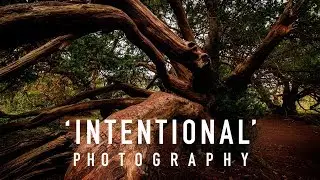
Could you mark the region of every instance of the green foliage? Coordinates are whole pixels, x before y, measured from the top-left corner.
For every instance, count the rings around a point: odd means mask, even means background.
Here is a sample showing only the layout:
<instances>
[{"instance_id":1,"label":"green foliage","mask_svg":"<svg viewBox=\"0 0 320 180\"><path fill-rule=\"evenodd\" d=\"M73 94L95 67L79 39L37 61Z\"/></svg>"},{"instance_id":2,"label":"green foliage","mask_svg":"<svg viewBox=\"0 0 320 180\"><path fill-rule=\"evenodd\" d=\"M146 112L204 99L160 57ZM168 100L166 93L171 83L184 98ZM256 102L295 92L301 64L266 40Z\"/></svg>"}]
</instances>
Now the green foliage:
<instances>
[{"instance_id":1,"label":"green foliage","mask_svg":"<svg viewBox=\"0 0 320 180\"><path fill-rule=\"evenodd\" d=\"M15 93L1 94L0 100L0 104L1 110L8 113L17 114L24 112L51 106L57 104L64 102L66 98L68 98L74 95L75 91L73 90L71 82L69 80L58 75L44 74L37 80L35 82L29 83Z\"/></svg>"},{"instance_id":2,"label":"green foliage","mask_svg":"<svg viewBox=\"0 0 320 180\"><path fill-rule=\"evenodd\" d=\"M127 42L124 38L123 34L119 32L115 32L108 35L103 35L99 33L90 34L77 40L65 51L61 55L57 57L56 62L55 71L71 75L83 86L88 86L95 83L102 85L101 83L109 78L115 79L126 82L130 81L136 74L135 62L138 60L142 61L146 58L141 52Z\"/></svg>"},{"instance_id":3,"label":"green foliage","mask_svg":"<svg viewBox=\"0 0 320 180\"><path fill-rule=\"evenodd\" d=\"M227 118L228 119L234 119L232 120L242 119L249 120L247 119L257 118L263 116L267 110L267 108L266 104L259 99L259 95L255 90L254 88L249 88L244 92L233 92L229 90L222 91L225 93L219 93L219 94L216 98L217 107L216 109L216 113L219 114L220 118L223 119Z\"/></svg>"}]
</instances>

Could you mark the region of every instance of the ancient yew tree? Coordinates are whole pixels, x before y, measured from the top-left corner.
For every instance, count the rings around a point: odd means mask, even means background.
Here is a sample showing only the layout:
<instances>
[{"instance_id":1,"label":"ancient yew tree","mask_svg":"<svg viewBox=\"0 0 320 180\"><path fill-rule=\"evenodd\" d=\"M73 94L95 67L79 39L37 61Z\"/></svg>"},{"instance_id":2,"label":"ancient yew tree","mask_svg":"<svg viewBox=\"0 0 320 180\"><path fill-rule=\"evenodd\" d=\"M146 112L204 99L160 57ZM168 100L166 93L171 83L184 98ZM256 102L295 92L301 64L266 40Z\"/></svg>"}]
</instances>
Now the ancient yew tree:
<instances>
[{"instance_id":1,"label":"ancient yew tree","mask_svg":"<svg viewBox=\"0 0 320 180\"><path fill-rule=\"evenodd\" d=\"M183 1L179 0L168 0L168 4L172 9L178 25L178 29L173 31L171 27L152 13L147 6L138 0L96 0L89 3L78 1L48 1L7 5L0 8L0 49L7 49L19 47L25 44L38 44L35 48L24 55L0 68L0 81L6 81L20 73L29 67L45 60L48 56L69 46L74 41L88 34L98 32L104 34L112 33L116 30L122 31L130 42L144 52L148 58L148 62L140 62L136 64L136 68L144 67L156 75L147 88L136 87L126 83L115 81L109 86L91 89L78 94L55 106L18 114L11 114L1 113L2 117L13 119L23 119L0 125L0 133L4 134L20 130L35 128L51 122L66 115L83 111L100 110L102 117L110 119L152 119L156 118L169 119L211 119L224 120L227 110L234 111L225 106L226 101L235 102L244 97L248 86L252 84L252 79L262 66L272 52L293 30L301 12L305 11L307 2L290 0L282 5L281 10L271 25L267 25L269 30L248 56L238 64L228 76L222 76L219 70L222 64L221 57L221 33L225 30L218 18L219 14L218 7L223 5L224 1L210 0L201 1L206 10L206 21L209 31L202 45L196 42L196 33L194 33L188 20ZM70 165L65 177L69 179L88 179L93 178L115 179L119 178L130 179L140 179L147 175L150 170L147 166L140 168L131 165L130 158L136 152L144 152L144 160L148 162L148 155L157 150L157 145L127 145L115 144L109 147L104 138L100 145L81 145L74 150L81 153L93 152L98 156L107 151L110 155L108 169L103 169L99 163L92 167L88 167L84 159L80 161L77 167ZM2 170L0 174L7 174L7 177L14 177L13 171L25 173L26 177L32 177L36 175L27 170L21 169L20 165L42 157L46 153L29 147L30 151L7 163L8 169ZM50 142L51 152L64 146L70 137L66 133ZM37 164L34 168L40 168L39 173L50 171L49 162L66 157L69 153L61 153L53 157L47 157L42 163L49 167L41 169L41 164ZM102 93L122 91L131 97L112 99L99 98ZM127 153L124 167L119 167L119 157L113 155L120 151ZM158 90L148 90L156 81L160 84ZM106 132L108 127L101 122L101 131ZM158 127L154 123L152 132L156 133ZM136 140L136 135L132 134L129 139ZM115 142L119 141L120 136L114 136Z\"/></svg>"}]
</instances>

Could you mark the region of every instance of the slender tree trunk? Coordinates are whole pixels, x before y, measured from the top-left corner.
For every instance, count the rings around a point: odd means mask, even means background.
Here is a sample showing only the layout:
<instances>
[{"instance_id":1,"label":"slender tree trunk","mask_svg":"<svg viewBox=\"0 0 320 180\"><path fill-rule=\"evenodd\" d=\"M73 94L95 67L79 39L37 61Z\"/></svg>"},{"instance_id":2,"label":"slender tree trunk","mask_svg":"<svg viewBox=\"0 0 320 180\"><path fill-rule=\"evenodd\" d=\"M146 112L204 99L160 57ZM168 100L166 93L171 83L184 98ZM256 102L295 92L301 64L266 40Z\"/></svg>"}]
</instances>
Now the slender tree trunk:
<instances>
[{"instance_id":1,"label":"slender tree trunk","mask_svg":"<svg viewBox=\"0 0 320 180\"><path fill-rule=\"evenodd\" d=\"M285 116L286 115L295 115L297 112L296 107L296 103L298 94L298 90L299 86L294 82L291 84L291 88L290 89L290 85L288 81L287 81L285 82L284 83L283 99L282 110Z\"/></svg>"}]
</instances>

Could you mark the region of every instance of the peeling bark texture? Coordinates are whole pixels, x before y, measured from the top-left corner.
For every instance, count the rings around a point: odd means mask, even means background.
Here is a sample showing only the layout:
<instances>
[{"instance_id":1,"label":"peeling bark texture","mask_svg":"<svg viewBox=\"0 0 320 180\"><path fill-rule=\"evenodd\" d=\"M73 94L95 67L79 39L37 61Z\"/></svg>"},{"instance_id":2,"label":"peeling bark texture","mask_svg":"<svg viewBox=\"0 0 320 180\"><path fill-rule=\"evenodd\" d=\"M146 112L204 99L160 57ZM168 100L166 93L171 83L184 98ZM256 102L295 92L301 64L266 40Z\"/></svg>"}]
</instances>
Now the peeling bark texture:
<instances>
[{"instance_id":1,"label":"peeling bark texture","mask_svg":"<svg viewBox=\"0 0 320 180\"><path fill-rule=\"evenodd\" d=\"M49 171L57 170L64 167L69 162L72 149L70 148L71 142L72 144L71 136L67 134L59 137L52 141L28 152L5 164L0 168L0 179L14 179L18 178L21 179L25 179L40 175ZM55 166L51 165L56 162Z\"/></svg>"},{"instance_id":2,"label":"peeling bark texture","mask_svg":"<svg viewBox=\"0 0 320 180\"><path fill-rule=\"evenodd\" d=\"M16 122L4 124L0 126L0 134L10 133L11 132L24 129L28 129L37 127L42 125L47 124L65 115L83 111L87 111L97 109L107 108L112 109L122 109L142 102L146 99L142 98L124 98L126 99L96 100L90 101L69 105L59 107L45 111L40 114L32 119L20 122Z\"/></svg>"},{"instance_id":3,"label":"peeling bark texture","mask_svg":"<svg viewBox=\"0 0 320 180\"><path fill-rule=\"evenodd\" d=\"M174 73L178 78L187 83L192 84L192 82L193 76L191 71L186 68L181 64L177 62L173 61L170 62L173 68L174 72Z\"/></svg>"},{"instance_id":4,"label":"peeling bark texture","mask_svg":"<svg viewBox=\"0 0 320 180\"><path fill-rule=\"evenodd\" d=\"M109 146L107 139L107 134L108 126L104 123L100 123L100 131L102 132L100 145L95 145L81 144L76 151L77 152L81 153L81 158L76 167L70 165L64 179L119 179L140 179L146 175L146 170L150 153L151 155L157 145L155 141L156 135L158 128L157 124L151 121L152 140L150 145L145 144L139 145L137 143L137 127L134 123L139 119L145 120L150 119L150 120L157 119L172 119L176 117L196 119L205 118L209 118L205 111L204 107L199 104L195 103L183 98L170 94L160 92L152 94L146 101L127 108L121 111L114 113L106 119L114 119L118 120L125 119L132 119L133 123L130 127L133 133L127 138L133 141L133 145L125 145L121 144L120 128L114 128L113 137L113 144ZM88 167L86 155L87 152L94 152L97 157L101 157L102 153L109 153L109 164L106 168L101 165L101 161L97 161L94 167ZM143 155L144 166L142 167L131 166L134 160L134 157L137 152L141 152ZM118 155L119 151L126 153L124 160L124 166L120 167L120 159Z\"/></svg>"},{"instance_id":5,"label":"peeling bark texture","mask_svg":"<svg viewBox=\"0 0 320 180\"><path fill-rule=\"evenodd\" d=\"M7 66L0 68L0 81L9 78L9 76L17 74L17 73L25 68L37 63L38 61L47 56L61 49L67 41L73 38L73 36L71 35L63 35L65 36L60 36L48 42L42 46L30 52L18 60L9 64Z\"/></svg>"},{"instance_id":6,"label":"peeling bark texture","mask_svg":"<svg viewBox=\"0 0 320 180\"><path fill-rule=\"evenodd\" d=\"M195 38L191 28L188 22L187 16L183 7L182 2L181 0L168 0L169 3L171 7L172 8L177 20L178 25L180 29L182 35L185 40L195 42Z\"/></svg>"},{"instance_id":7,"label":"peeling bark texture","mask_svg":"<svg viewBox=\"0 0 320 180\"><path fill-rule=\"evenodd\" d=\"M264 62L268 56L278 44L282 41L285 36L289 34L292 29L292 24L296 20L298 16L299 10L304 0L301 0L294 5L291 3L287 3L287 5L283 12L275 23L271 28L269 32L257 49L253 54L242 63L237 66L233 71L231 76L227 78L226 82L228 86L233 87L246 86L250 81L250 79L254 72L259 69Z\"/></svg>"}]
</instances>

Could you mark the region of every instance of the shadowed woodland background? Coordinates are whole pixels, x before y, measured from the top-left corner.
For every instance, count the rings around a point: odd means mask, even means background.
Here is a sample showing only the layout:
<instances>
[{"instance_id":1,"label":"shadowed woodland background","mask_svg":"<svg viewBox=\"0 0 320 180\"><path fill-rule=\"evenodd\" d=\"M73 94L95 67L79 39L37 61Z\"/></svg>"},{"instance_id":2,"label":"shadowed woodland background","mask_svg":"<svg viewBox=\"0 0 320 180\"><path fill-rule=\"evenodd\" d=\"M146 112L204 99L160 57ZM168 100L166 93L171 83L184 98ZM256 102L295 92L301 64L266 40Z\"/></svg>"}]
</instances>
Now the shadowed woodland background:
<instances>
[{"instance_id":1,"label":"shadowed woodland background","mask_svg":"<svg viewBox=\"0 0 320 180\"><path fill-rule=\"evenodd\" d=\"M33 178L56 179L100 179L139 179L143 178L156 179L228 178L270 179L315 178L320 177L315 170L320 167L320 157L314 153L319 149L320 99L320 2L316 0L303 1L225 0L148 0L144 1L132 0L53 1L46 2L33 1L5 0L0 2L0 157L0 179L29 179ZM184 120L190 118L195 120L215 118L219 127L225 118L232 120L232 128L237 129L237 119L263 119L256 130L245 132L254 143L249 147L231 146L198 146L173 145L127 146L117 144L114 149L89 145L75 146L73 130L64 129L63 123L67 120L105 119L144 119L163 118ZM81 160L79 167L69 167L73 152L85 152L92 151L96 153L125 151L130 154L144 150L148 162L148 155L159 149L164 152L179 151L182 157L188 152L211 151L216 153L225 151L238 152L244 149L253 152L248 168L241 167L241 162L235 161L232 168L224 168L218 163L208 168L201 164L196 168L181 167L175 168L168 167L165 162L158 170L145 164L142 168L132 168L129 159L120 171L115 164L103 172L98 167L87 167L86 162ZM269 153L279 151L287 159L279 161L281 154ZM168 128L166 137L170 139L171 135ZM196 157L203 159L203 154L199 153ZM311 156L297 156L297 154L308 154ZM309 149L299 148L310 145ZM152 131L156 134L157 127ZM111 160L117 162L117 157ZM134 133L130 138L135 139Z\"/></svg>"}]
</instances>

